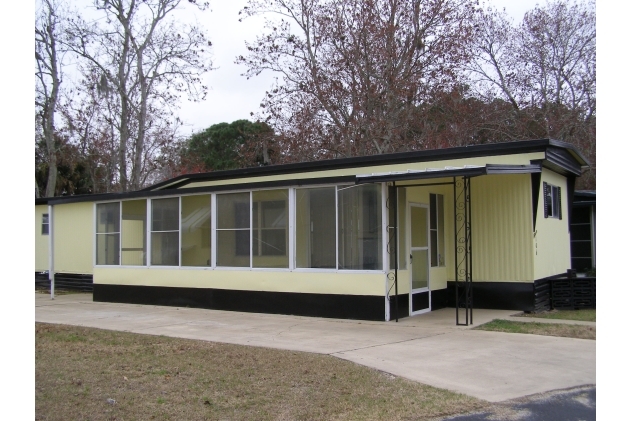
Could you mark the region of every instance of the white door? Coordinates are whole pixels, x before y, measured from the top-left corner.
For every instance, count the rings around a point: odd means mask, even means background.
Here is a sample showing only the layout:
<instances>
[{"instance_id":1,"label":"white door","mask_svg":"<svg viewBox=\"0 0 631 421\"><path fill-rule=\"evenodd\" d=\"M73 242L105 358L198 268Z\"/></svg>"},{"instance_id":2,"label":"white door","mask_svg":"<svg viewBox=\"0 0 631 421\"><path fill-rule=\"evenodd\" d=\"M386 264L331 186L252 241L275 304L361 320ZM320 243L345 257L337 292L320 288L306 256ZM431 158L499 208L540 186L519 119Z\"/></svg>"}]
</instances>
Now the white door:
<instances>
[{"instance_id":1,"label":"white door","mask_svg":"<svg viewBox=\"0 0 631 421\"><path fill-rule=\"evenodd\" d=\"M409 237L410 280L411 286L410 291L410 315L414 315L424 313L430 311L429 266L429 209L427 205L410 203L408 211L409 219Z\"/></svg>"}]
</instances>

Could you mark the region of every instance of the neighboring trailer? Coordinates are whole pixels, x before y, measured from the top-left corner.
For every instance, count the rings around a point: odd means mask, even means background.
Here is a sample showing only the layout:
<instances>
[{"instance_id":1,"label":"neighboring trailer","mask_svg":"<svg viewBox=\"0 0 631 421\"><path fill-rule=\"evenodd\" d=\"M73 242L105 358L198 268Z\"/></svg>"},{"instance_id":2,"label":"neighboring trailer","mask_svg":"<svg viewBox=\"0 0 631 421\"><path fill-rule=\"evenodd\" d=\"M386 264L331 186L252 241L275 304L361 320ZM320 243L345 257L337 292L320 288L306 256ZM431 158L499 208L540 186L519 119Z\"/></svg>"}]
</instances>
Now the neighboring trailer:
<instances>
[{"instance_id":1,"label":"neighboring trailer","mask_svg":"<svg viewBox=\"0 0 631 421\"><path fill-rule=\"evenodd\" d=\"M35 272L38 273L47 272L49 268L49 221L48 206L44 204L35 204Z\"/></svg>"},{"instance_id":2,"label":"neighboring trailer","mask_svg":"<svg viewBox=\"0 0 631 421\"><path fill-rule=\"evenodd\" d=\"M575 192L572 209L571 232L571 255L572 263L571 268L580 273L585 273L592 272L596 267L596 192L584 190Z\"/></svg>"},{"instance_id":3,"label":"neighboring trailer","mask_svg":"<svg viewBox=\"0 0 631 421\"><path fill-rule=\"evenodd\" d=\"M94 275L94 300L101 301L201 307L218 309L374 320L392 320L449 306L510 309L535 311L537 284L563 275L570 266L569 210L575 178L588 163L571 145L551 140L538 140L263 167L181 176L137 192L52 198L46 202L53 209L54 273ZM36 267L40 261L42 248L36 248Z\"/></svg>"}]
</instances>

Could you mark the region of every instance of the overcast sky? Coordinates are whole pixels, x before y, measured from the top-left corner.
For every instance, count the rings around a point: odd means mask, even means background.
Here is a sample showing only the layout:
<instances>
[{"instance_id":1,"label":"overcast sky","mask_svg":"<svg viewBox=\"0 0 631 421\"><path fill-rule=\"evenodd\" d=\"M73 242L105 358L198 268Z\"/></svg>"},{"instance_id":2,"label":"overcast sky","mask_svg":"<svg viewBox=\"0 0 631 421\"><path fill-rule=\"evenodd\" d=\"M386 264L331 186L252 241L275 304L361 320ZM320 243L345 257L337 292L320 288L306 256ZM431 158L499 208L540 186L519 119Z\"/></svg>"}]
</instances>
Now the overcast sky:
<instances>
[{"instance_id":1,"label":"overcast sky","mask_svg":"<svg viewBox=\"0 0 631 421\"><path fill-rule=\"evenodd\" d=\"M257 112L265 92L273 82L273 75L264 73L250 80L240 75L245 71L245 67L234 64L234 58L241 54L246 55L245 40L252 40L262 31L263 19L249 18L242 22L238 21L238 13L248 0L211 1L211 10L203 13L198 12L194 15L198 22L205 27L213 45L213 64L217 69L208 73L205 77L206 82L210 89L206 100L199 103L183 102L180 116L186 123L182 135L198 131L220 122L231 122L238 119L250 119L250 112ZM525 12L531 9L538 3L545 4L545 1L529 0L491 0L490 4L498 8L506 8L507 13L516 21L521 21Z\"/></svg>"},{"instance_id":2,"label":"overcast sky","mask_svg":"<svg viewBox=\"0 0 631 421\"><path fill-rule=\"evenodd\" d=\"M252 41L263 31L264 17L250 17L239 23L239 12L247 4L247 0L210 0L210 9L202 12L184 1L177 12L177 20L195 22L205 30L213 45L212 51L213 65L216 69L205 74L204 83L210 88L206 100L202 102L191 102L183 99L179 115L185 124L180 133L186 136L220 122L230 122L240 119L251 119L250 112L257 113L260 109L259 104L265 92L273 83L275 74L267 72L248 80L241 75L246 70L244 66L234 64L235 56L246 55L245 40ZM538 3L545 4L545 0L486 0L486 2L500 9L505 7L508 14L517 22L521 21L525 12L533 8ZM79 9L86 19L90 20L91 16L95 16L93 0L67 0L70 4ZM66 75L75 78L70 69Z\"/></svg>"}]
</instances>

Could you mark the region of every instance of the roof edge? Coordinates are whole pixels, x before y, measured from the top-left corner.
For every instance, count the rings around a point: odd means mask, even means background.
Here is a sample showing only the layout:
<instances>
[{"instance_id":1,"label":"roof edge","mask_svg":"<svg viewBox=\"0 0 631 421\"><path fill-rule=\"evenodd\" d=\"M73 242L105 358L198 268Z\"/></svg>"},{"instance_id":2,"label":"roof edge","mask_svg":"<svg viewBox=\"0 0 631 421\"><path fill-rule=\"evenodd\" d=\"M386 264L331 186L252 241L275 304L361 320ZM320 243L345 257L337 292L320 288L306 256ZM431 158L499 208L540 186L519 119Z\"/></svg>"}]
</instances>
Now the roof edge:
<instances>
[{"instance_id":1,"label":"roof edge","mask_svg":"<svg viewBox=\"0 0 631 421\"><path fill-rule=\"evenodd\" d=\"M280 175L290 173L307 172L340 169L351 167L358 167L433 160L455 159L474 156L512 154L545 151L548 147L552 146L568 149L581 166L588 165L585 159L572 144L552 139L536 139L493 143L416 151L333 159L266 166L181 175L142 189L142 191L151 191L168 187L176 184L180 187L194 182L207 181L213 181L232 178L242 178L265 175Z\"/></svg>"}]
</instances>

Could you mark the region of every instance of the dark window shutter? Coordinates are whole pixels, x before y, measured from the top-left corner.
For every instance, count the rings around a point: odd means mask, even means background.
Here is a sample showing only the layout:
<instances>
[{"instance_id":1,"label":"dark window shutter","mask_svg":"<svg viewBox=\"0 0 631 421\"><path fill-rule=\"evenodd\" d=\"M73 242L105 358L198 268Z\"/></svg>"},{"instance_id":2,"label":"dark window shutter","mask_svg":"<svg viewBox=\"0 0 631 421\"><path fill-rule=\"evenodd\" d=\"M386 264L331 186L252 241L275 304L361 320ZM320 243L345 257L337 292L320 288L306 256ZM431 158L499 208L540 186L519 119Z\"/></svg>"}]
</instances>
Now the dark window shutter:
<instances>
[{"instance_id":1,"label":"dark window shutter","mask_svg":"<svg viewBox=\"0 0 631 421\"><path fill-rule=\"evenodd\" d=\"M557 187L558 191L558 217L561 221L562 217L562 208L561 203L562 205L561 187Z\"/></svg>"},{"instance_id":2,"label":"dark window shutter","mask_svg":"<svg viewBox=\"0 0 631 421\"><path fill-rule=\"evenodd\" d=\"M547 183L543 181L543 198L544 198L543 202L544 218L548 218L548 211L549 207L548 192L549 188Z\"/></svg>"}]
</instances>

